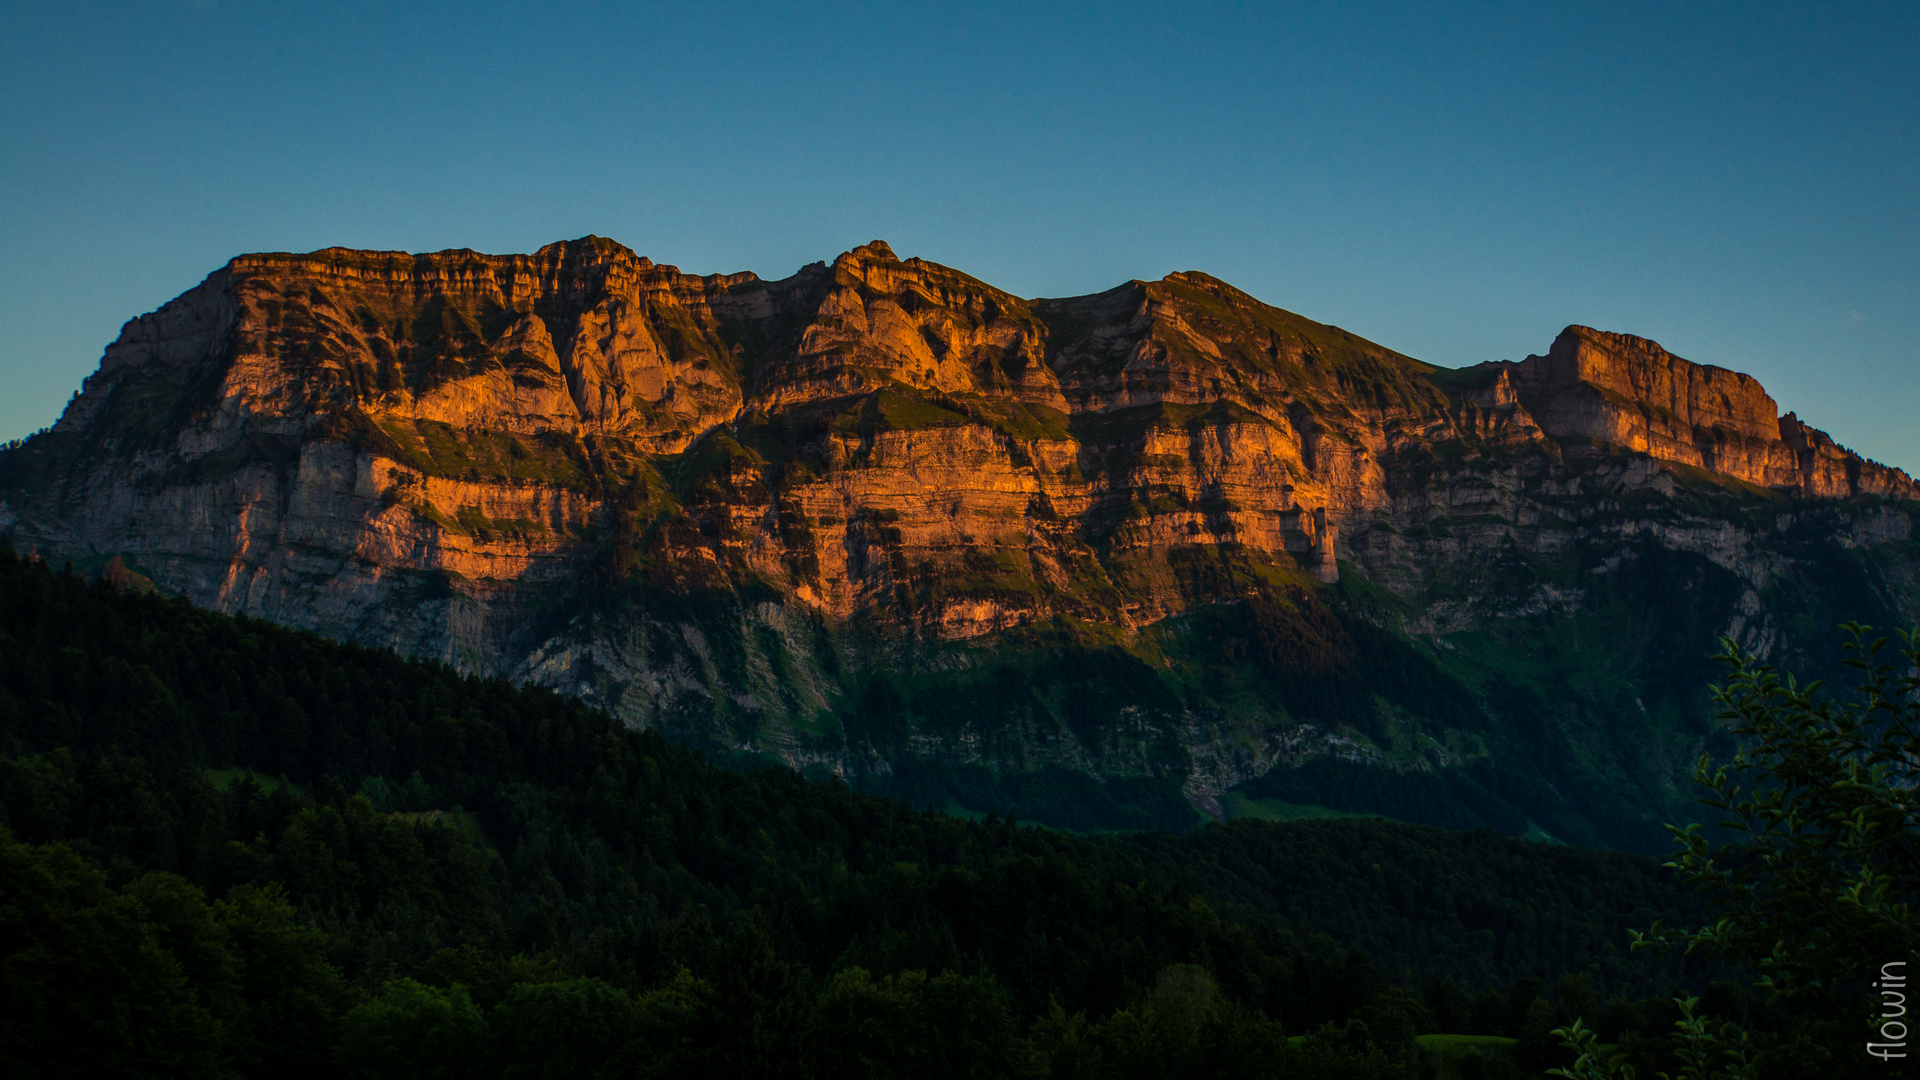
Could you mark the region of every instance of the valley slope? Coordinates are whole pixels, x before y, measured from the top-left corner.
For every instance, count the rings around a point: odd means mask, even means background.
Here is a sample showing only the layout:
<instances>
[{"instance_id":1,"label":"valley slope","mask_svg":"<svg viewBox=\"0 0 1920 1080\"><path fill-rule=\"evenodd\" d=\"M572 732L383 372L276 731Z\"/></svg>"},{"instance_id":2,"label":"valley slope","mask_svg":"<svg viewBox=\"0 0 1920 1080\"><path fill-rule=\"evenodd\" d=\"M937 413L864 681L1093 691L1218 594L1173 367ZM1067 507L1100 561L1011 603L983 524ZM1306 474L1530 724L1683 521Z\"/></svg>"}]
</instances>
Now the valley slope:
<instances>
[{"instance_id":1,"label":"valley slope","mask_svg":"<svg viewBox=\"0 0 1920 1080\"><path fill-rule=\"evenodd\" d=\"M159 311L130 322L56 426L0 454L0 524L16 548L241 613L567 692L729 761L767 760L944 808L995 810L1073 828L1180 827L1229 810L1289 813L1292 803L1640 849L1661 847L1660 823L1690 813L1685 778L1701 748L1717 745L1704 690L1721 635L1817 675L1842 618L1906 626L1920 620L1912 479L1836 447L1741 374L1685 361L1640 338L1569 326L1542 356L1449 371L1265 304L1203 273L1180 273L1073 299L1023 299L876 241L782 280L683 273L591 236L521 256L347 251L241 256Z\"/></svg>"}]
</instances>

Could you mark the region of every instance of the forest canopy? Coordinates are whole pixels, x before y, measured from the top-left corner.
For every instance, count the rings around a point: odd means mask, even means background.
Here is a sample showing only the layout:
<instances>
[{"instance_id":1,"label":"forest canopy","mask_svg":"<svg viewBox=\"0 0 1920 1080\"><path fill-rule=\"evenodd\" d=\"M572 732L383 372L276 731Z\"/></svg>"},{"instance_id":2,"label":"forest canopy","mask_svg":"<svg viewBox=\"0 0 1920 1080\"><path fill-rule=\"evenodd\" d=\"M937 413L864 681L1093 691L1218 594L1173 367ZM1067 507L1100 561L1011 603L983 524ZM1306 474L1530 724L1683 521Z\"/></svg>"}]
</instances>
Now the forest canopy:
<instances>
[{"instance_id":1,"label":"forest canopy","mask_svg":"<svg viewBox=\"0 0 1920 1080\"><path fill-rule=\"evenodd\" d=\"M1426 1032L1518 1038L1505 1063L1542 1067L1559 1051L1547 1032L1584 1010L1615 1039L1664 1029L1667 991L1704 988L1723 971L1683 958L1630 957L1628 928L1701 918L1701 901L1651 859L1372 820L1214 824L1187 835L1078 836L997 819L965 821L777 769L731 772L570 699L93 582L0 551L0 1055L14 1076L117 1072L181 1075L1159 1075L1420 1076Z\"/></svg>"}]
</instances>

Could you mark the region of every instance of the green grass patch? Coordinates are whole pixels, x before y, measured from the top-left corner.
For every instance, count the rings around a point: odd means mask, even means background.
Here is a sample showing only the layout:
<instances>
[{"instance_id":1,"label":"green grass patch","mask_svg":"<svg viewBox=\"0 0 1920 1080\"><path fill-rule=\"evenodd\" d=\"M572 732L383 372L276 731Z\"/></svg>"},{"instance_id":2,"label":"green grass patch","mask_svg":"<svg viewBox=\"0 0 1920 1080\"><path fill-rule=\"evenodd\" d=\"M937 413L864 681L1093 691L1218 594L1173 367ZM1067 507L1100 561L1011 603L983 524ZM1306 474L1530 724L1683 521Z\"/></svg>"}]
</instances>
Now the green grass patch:
<instances>
[{"instance_id":1,"label":"green grass patch","mask_svg":"<svg viewBox=\"0 0 1920 1080\"><path fill-rule=\"evenodd\" d=\"M1335 810L1323 805L1292 803L1273 798L1251 798L1238 790L1226 792L1219 800L1229 820L1245 818L1264 821L1285 822L1339 818L1370 818L1383 819L1382 815L1353 813Z\"/></svg>"},{"instance_id":2,"label":"green grass patch","mask_svg":"<svg viewBox=\"0 0 1920 1080\"><path fill-rule=\"evenodd\" d=\"M1496 1072L1489 1069L1491 1062L1504 1058L1509 1058L1517 1039L1498 1036L1451 1034L1429 1034L1416 1037L1416 1041L1428 1056L1432 1067L1430 1075L1434 1080L1469 1080L1490 1075L1510 1075L1511 1064Z\"/></svg>"},{"instance_id":3,"label":"green grass patch","mask_svg":"<svg viewBox=\"0 0 1920 1080\"><path fill-rule=\"evenodd\" d=\"M1421 1045L1434 1048L1471 1046L1476 1047L1492 1046L1504 1048L1513 1046L1518 1040L1509 1037L1485 1035L1445 1034L1428 1034L1415 1037Z\"/></svg>"},{"instance_id":4,"label":"green grass patch","mask_svg":"<svg viewBox=\"0 0 1920 1080\"><path fill-rule=\"evenodd\" d=\"M679 455L658 457L658 474L676 497L682 499L725 497L728 490L736 486L736 476L749 485L758 483L761 470L768 459L724 430L716 430L697 441Z\"/></svg>"},{"instance_id":5,"label":"green grass patch","mask_svg":"<svg viewBox=\"0 0 1920 1080\"><path fill-rule=\"evenodd\" d=\"M950 598L1003 598L1016 601L1031 599L1042 591L1032 572L1031 561L1024 549L998 547L984 549L976 548L965 551L961 557L961 565L956 571L935 576L929 584L927 599L935 602Z\"/></svg>"},{"instance_id":6,"label":"green grass patch","mask_svg":"<svg viewBox=\"0 0 1920 1080\"><path fill-rule=\"evenodd\" d=\"M478 506L460 506L454 518L455 526L485 543L501 538L519 540L543 535L549 531L544 524L527 518L490 518L481 511Z\"/></svg>"},{"instance_id":7,"label":"green grass patch","mask_svg":"<svg viewBox=\"0 0 1920 1080\"><path fill-rule=\"evenodd\" d=\"M881 430L908 431L976 425L988 428L1022 442L1041 440L1064 440L1070 437L1067 414L1050 407L969 393L955 394L923 390L893 381L884 388L839 411L830 422L833 429L843 434L867 436Z\"/></svg>"},{"instance_id":8,"label":"green grass patch","mask_svg":"<svg viewBox=\"0 0 1920 1080\"><path fill-rule=\"evenodd\" d=\"M986 812L969 809L950 797L940 811L950 817L959 818L974 821L985 820Z\"/></svg>"},{"instance_id":9,"label":"green grass patch","mask_svg":"<svg viewBox=\"0 0 1920 1080\"><path fill-rule=\"evenodd\" d=\"M388 418L376 424L381 436L374 451L392 453L397 461L429 476L452 479L536 482L577 490L590 488L590 469L585 447L571 435L553 431L525 434L502 431L462 429L437 421Z\"/></svg>"},{"instance_id":10,"label":"green grass patch","mask_svg":"<svg viewBox=\"0 0 1920 1080\"><path fill-rule=\"evenodd\" d=\"M880 425L889 430L907 431L967 425L973 421L965 412L948 407L944 404L927 398L896 384L880 391L873 399Z\"/></svg>"},{"instance_id":11,"label":"green grass patch","mask_svg":"<svg viewBox=\"0 0 1920 1080\"><path fill-rule=\"evenodd\" d=\"M269 793L282 784L286 784L296 793L306 797L307 790L304 785L287 781L283 778L271 777L247 768L232 768L218 769L208 768L203 771L203 775L218 789L224 792L244 777L251 775L264 793Z\"/></svg>"}]
</instances>

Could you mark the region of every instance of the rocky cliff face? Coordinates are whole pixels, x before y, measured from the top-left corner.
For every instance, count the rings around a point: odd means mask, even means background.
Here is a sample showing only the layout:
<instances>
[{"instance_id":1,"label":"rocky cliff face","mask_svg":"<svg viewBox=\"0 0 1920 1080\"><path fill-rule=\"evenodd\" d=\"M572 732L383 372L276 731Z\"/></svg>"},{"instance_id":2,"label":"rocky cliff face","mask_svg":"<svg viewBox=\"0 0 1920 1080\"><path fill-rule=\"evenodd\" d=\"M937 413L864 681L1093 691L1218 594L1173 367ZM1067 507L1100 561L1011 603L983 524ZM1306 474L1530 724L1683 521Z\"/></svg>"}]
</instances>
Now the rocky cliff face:
<instances>
[{"instance_id":1,"label":"rocky cliff face","mask_svg":"<svg viewBox=\"0 0 1920 1080\"><path fill-rule=\"evenodd\" d=\"M782 280L688 275L591 236L524 256L327 251L240 257L162 310L129 323L55 428L0 457L0 522L18 547L93 568L111 560L190 600L574 692L721 753L775 759L935 803L1043 806L1066 824L1178 823L1168 791L1216 813L1228 788L1337 761L1420 785L1471 783L1441 800L1564 832L1614 841L1598 791L1630 773L1635 813L1663 813L1689 740L1697 665L1659 675L1660 648L1705 649L1718 632L1791 656L1812 653L1818 616L1777 598L1833 553L1876 607L1835 616L1916 618L1910 480L1799 424L1746 375L1685 362L1646 340L1570 326L1543 357L1448 372L1270 306L1197 272L1065 300L1026 300L875 242ZM1659 565L1705 597L1678 645L1654 629L1593 647L1635 693L1577 691L1571 713L1552 694L1577 663L1540 650L1670 601L1641 589ZM1519 780L1551 740L1523 735L1548 717L1583 769L1546 793ZM1322 776L1306 801L1366 801ZM1541 619L1523 644L1489 644Z\"/></svg>"},{"instance_id":2,"label":"rocky cliff face","mask_svg":"<svg viewBox=\"0 0 1920 1080\"><path fill-rule=\"evenodd\" d=\"M1518 364L1502 364L1520 403L1524 404L1551 436L1588 438L1759 485L1832 499L1867 493L1911 500L1914 482L1903 472L1864 460L1836 446L1822 433L1804 426L1790 413L1781 418L1774 401L1750 376L1679 359L1647 339L1573 326L1563 331L1546 356L1530 356Z\"/></svg>"}]
</instances>

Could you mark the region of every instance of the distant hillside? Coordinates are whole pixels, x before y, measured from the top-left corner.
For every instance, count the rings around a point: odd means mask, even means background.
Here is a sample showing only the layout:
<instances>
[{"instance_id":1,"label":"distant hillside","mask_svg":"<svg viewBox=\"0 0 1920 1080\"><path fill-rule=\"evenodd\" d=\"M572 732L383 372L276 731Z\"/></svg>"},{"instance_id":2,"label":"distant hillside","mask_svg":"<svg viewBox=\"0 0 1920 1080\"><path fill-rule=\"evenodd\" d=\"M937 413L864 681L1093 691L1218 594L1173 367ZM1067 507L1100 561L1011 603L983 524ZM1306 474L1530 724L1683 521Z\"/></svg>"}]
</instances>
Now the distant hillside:
<instances>
[{"instance_id":1,"label":"distant hillside","mask_svg":"<svg viewBox=\"0 0 1920 1080\"><path fill-rule=\"evenodd\" d=\"M1438 1029L1517 1035L1585 1004L1702 986L1707 972L1625 952L1626 927L1705 917L1697 901L1647 859L1378 821L1236 822L1188 835L1079 837L1003 822L952 819L774 769L734 773L547 689L524 689L62 573L0 552L0 962L8 970L0 1042L27 1076L58 1059L79 1070L152 1068L153 1054L175 1054L173 1072L335 1076L385 1009L426 1008L406 1038L424 1047L472 1001L473 1037L543 1046L540 1025L615 1001L657 1027L618 1036L646 1049L655 1076L820 1068L839 1009L921 1008L916 971L939 976L924 992L961 995L939 1009L985 1009L963 1053L1010 1061L1070 1052L1046 1017L1056 1005L1093 1026L1077 1039L1116 1039L1168 985L1220 994L1218 1039L1303 1076L1415 1075L1414 1033ZM1280 1055L1259 1033L1303 1033L1336 1033ZM932 1053L935 1035L903 1035L898 1053ZM534 997L550 1021L514 1018Z\"/></svg>"},{"instance_id":2,"label":"distant hillside","mask_svg":"<svg viewBox=\"0 0 1920 1080\"><path fill-rule=\"evenodd\" d=\"M1920 623L1915 485L1904 473L1861 459L1787 413L1750 377L1676 358L1649 340L1573 326L1541 356L1449 371L1261 302L1204 273L1179 273L1075 299L1025 299L875 242L776 282L745 274L696 277L594 236L519 256L347 251L241 256L159 311L130 322L57 425L0 457L0 523L18 549L143 581L194 603L446 663L463 672L552 687L725 761L774 763L937 808L1006 814L1080 830L1186 827L1230 813L1355 813L1645 851L1663 850L1662 823L1692 814L1685 777L1700 748L1718 746L1703 694L1721 635L1817 676L1843 618L1890 626Z\"/></svg>"}]
</instances>

